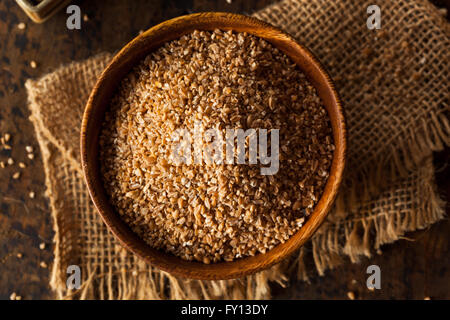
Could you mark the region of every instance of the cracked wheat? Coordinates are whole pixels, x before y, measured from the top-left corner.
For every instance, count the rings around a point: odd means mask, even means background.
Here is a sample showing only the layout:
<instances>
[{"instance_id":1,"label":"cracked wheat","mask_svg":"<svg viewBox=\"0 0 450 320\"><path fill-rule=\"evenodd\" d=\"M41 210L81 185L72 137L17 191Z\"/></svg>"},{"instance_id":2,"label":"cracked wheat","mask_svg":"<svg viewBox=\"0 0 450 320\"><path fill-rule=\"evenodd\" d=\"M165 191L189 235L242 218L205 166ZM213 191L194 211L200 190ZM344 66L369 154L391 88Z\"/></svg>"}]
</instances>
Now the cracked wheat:
<instances>
[{"instance_id":1,"label":"cracked wheat","mask_svg":"<svg viewBox=\"0 0 450 320\"><path fill-rule=\"evenodd\" d=\"M264 40L248 34L216 30L212 32L196 31L166 44L146 57L122 80L106 114L100 137L100 154L101 170L106 190L111 202L124 221L144 240L150 245L185 259L211 263L264 253L287 240L302 227L321 195L328 177L334 148L330 122L326 111L315 90L295 64L283 53ZM277 174L265 176L260 174L260 165L201 164L175 165L168 161L171 150L171 135L179 128L192 129L196 121L200 121L203 128L217 128L223 132L227 128L259 128L280 130L280 167Z\"/></svg>"}]
</instances>

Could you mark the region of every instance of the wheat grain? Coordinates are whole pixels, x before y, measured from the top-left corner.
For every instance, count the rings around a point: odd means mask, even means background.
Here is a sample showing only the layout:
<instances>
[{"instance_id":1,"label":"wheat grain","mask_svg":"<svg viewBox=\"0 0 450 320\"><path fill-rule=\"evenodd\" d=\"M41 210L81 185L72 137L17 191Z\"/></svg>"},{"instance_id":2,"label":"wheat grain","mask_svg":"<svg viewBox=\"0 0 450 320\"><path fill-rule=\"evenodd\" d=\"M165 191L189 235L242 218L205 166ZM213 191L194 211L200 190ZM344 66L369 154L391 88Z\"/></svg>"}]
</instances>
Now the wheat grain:
<instances>
[{"instance_id":1,"label":"wheat grain","mask_svg":"<svg viewBox=\"0 0 450 320\"><path fill-rule=\"evenodd\" d=\"M328 177L334 148L328 115L315 89L295 64L283 53L264 40L248 34L217 31L212 32L196 31L166 44L148 56L122 80L106 114L99 139L101 170L106 190L111 202L124 221L143 239L150 245L188 260L196 260L205 263L228 261L265 252L286 241L301 228L320 197ZM211 163L174 165L168 161L173 145L172 138L175 131L181 128L193 129L195 122L200 122L203 128L218 128L225 136L226 128L280 129L280 169L274 176L258 174L261 164L241 165Z\"/></svg>"}]
</instances>

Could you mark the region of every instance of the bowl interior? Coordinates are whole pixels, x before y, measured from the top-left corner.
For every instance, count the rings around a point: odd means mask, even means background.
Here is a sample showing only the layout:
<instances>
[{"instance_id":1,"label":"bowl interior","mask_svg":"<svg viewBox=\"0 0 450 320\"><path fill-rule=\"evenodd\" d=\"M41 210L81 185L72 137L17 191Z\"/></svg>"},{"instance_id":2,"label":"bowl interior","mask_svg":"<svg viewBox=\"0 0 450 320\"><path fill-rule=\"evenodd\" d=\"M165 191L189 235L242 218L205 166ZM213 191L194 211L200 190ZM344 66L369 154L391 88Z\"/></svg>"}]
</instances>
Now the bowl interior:
<instances>
[{"instance_id":1,"label":"bowl interior","mask_svg":"<svg viewBox=\"0 0 450 320\"><path fill-rule=\"evenodd\" d=\"M334 200L341 181L344 167L346 148L346 135L344 117L340 102L331 80L320 64L309 51L294 41L291 37L275 27L256 19L240 15L225 13L201 13L176 18L160 24L144 32L124 47L113 59L98 80L89 98L83 118L81 133L81 149L82 165L87 185L92 199L104 222L124 246L154 266L179 276L197 279L227 279L241 277L269 267L295 251L308 240L324 220ZM105 112L109 105L109 101L122 78L145 56L166 42L180 37L195 30L212 30L216 29L231 30L238 32L246 32L265 39L289 56L307 76L309 80L316 89L326 108L331 122L335 147L330 175L322 196L304 226L286 242L265 253L233 261L210 264L191 262L152 248L137 236L120 218L108 201L101 177L98 155L98 139Z\"/></svg>"}]
</instances>

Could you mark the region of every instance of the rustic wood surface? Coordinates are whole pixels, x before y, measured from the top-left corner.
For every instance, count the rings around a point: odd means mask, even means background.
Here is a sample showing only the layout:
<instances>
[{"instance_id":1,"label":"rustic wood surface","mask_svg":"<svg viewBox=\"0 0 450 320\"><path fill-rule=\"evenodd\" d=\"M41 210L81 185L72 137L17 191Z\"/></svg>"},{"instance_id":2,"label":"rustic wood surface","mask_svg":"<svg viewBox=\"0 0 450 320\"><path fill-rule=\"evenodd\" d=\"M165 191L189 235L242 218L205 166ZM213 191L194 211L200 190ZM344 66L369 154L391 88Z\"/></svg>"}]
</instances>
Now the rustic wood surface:
<instances>
[{"instance_id":1,"label":"rustic wood surface","mask_svg":"<svg viewBox=\"0 0 450 320\"><path fill-rule=\"evenodd\" d=\"M225 11L243 13L250 13L276 1L270 0L233 0L230 5L224 0L166 0L147 1L143 0L76 1L85 16L81 30L68 31L66 27L67 16L63 10L42 25L32 23L13 0L0 0L0 136L7 132L11 134L11 150L0 149L0 161L6 162L10 156L16 163L0 170L0 299L8 299L13 291L25 299L49 299L53 297L48 285L49 269L41 266L41 262L51 266L52 256L52 223L45 193L43 168L32 124L28 120L29 112L26 105L26 93L24 87L26 79L39 77L61 65L76 60L82 60L96 53L117 50L144 29L169 18L193 12L206 11ZM287 288L273 286L274 298L281 299L347 299L348 292L353 292L358 299L422 299L426 297L450 299L450 261L449 220L445 219L426 230L409 234L402 240L382 248L383 253L370 259L365 259L359 264L346 264L322 277L313 277L309 284L293 280ZM450 150L436 154L437 178L440 194L450 199ZM382 272L382 289L371 292L366 287L366 267L371 264L379 265ZM24 148L29 145L34 148L35 160L28 159ZM437 5L449 7L450 1L436 0ZM12 175L18 171L22 172L19 180L12 179ZM35 199L30 199L28 195L31 190L36 193ZM28 167L21 169L18 165L22 160ZM22 22L27 25L22 31L17 25ZM41 242L47 244L43 251L39 247ZM36 62L36 68L31 67L31 60Z\"/></svg>"}]
</instances>

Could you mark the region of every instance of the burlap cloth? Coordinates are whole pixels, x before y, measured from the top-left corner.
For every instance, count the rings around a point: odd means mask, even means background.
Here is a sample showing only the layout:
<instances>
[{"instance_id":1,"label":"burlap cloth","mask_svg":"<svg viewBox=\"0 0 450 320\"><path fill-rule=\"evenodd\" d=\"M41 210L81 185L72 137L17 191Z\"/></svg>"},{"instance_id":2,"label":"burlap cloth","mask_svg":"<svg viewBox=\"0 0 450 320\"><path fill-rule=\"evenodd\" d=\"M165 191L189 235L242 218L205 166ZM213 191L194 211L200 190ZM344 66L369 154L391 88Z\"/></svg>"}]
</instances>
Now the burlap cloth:
<instances>
[{"instance_id":1,"label":"burlap cloth","mask_svg":"<svg viewBox=\"0 0 450 320\"><path fill-rule=\"evenodd\" d=\"M286 0L256 13L256 17L281 27L315 52L335 80L345 108L349 130L349 153L346 179L333 211L309 244L290 260L271 269L243 279L224 281L192 281L175 278L148 265L122 248L105 227L90 201L81 172L79 154L79 127L85 103L98 75L111 58L111 54L102 54L87 60L62 67L36 81L30 80L26 83L32 120L42 152L49 198L54 224L56 242L50 284L59 298L155 299L160 298L270 298L269 281L285 282L292 275L303 279L318 274L341 263L347 255L353 262L363 255L368 256L382 245L396 240L409 231L425 228L444 217L443 204L435 191L432 152L450 144L449 105L449 26L437 9L425 0L381 2L381 30L368 30L366 9L373 1L353 1ZM82 271L82 288L74 292L66 288L67 265L78 264ZM308 265L315 265L315 270L309 270Z\"/></svg>"}]
</instances>

